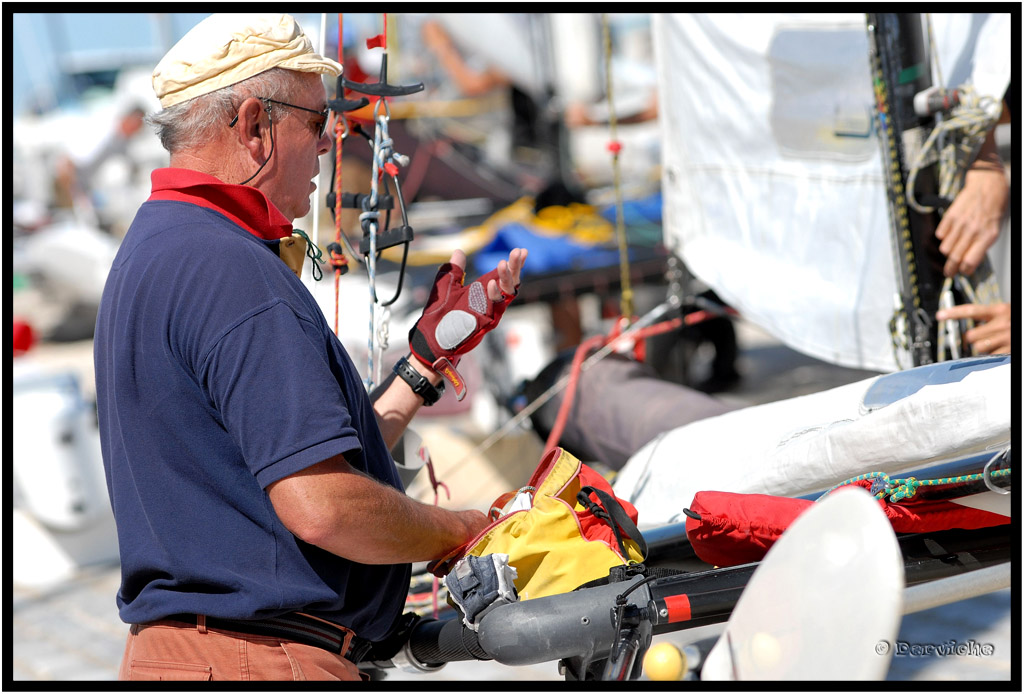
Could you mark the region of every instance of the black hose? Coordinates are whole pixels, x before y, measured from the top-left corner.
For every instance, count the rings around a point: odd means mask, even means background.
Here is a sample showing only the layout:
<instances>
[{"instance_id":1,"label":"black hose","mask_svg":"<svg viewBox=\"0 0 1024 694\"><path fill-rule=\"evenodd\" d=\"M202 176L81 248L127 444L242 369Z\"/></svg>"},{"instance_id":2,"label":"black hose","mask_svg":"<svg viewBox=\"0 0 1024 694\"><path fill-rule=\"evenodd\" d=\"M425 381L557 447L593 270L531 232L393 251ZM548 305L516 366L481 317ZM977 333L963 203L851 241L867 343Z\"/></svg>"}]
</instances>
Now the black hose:
<instances>
[{"instance_id":1,"label":"black hose","mask_svg":"<svg viewBox=\"0 0 1024 694\"><path fill-rule=\"evenodd\" d=\"M491 656L486 653L479 644L477 633L465 627L459 618L445 620L424 620L414 630L409 639L410 654L419 662L429 665L435 665L453 661L472 660L492 660Z\"/></svg>"},{"instance_id":2,"label":"black hose","mask_svg":"<svg viewBox=\"0 0 1024 694\"><path fill-rule=\"evenodd\" d=\"M630 628L618 638L617 642L606 662L601 679L605 681L629 681L640 647L640 631L635 628Z\"/></svg>"}]
</instances>

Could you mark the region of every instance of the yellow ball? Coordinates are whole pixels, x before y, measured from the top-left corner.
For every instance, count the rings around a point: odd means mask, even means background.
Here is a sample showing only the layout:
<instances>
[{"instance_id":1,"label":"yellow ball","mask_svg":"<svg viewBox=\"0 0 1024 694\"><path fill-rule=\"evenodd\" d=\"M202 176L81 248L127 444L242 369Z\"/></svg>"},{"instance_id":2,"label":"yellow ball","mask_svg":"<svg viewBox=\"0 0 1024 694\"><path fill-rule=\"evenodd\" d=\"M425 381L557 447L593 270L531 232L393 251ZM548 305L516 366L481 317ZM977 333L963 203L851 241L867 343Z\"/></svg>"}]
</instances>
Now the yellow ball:
<instances>
[{"instance_id":1,"label":"yellow ball","mask_svg":"<svg viewBox=\"0 0 1024 694\"><path fill-rule=\"evenodd\" d=\"M686 657L675 645L669 642L662 642L652 646L647 652L644 659L644 670L650 679L656 681L680 681L687 671Z\"/></svg>"}]
</instances>

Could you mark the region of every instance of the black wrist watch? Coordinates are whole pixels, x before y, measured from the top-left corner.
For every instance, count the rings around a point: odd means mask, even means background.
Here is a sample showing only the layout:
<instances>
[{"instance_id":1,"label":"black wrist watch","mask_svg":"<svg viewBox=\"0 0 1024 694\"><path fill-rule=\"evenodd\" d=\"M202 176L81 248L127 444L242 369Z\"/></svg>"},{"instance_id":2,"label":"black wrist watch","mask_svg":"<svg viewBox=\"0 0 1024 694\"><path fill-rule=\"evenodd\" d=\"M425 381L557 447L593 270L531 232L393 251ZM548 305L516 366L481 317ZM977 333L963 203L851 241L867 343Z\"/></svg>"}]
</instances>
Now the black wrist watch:
<instances>
[{"instance_id":1,"label":"black wrist watch","mask_svg":"<svg viewBox=\"0 0 1024 694\"><path fill-rule=\"evenodd\" d=\"M436 403L444 393L444 385L443 380L439 385L435 386L409 363L407 358L403 356L398 360L392 371L408 384L414 393L422 398L425 406L430 406Z\"/></svg>"}]
</instances>

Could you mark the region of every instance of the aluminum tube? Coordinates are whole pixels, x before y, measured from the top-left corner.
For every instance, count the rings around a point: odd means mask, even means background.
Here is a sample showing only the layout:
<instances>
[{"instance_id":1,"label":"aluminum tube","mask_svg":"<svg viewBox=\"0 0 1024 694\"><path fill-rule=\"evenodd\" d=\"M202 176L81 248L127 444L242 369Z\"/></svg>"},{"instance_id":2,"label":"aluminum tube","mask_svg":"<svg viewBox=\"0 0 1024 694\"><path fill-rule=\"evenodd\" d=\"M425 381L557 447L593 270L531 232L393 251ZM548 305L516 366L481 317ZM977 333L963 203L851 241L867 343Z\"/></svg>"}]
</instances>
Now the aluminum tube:
<instances>
[{"instance_id":1,"label":"aluminum tube","mask_svg":"<svg viewBox=\"0 0 1024 694\"><path fill-rule=\"evenodd\" d=\"M578 656L583 656L590 660L606 657L617 637L613 615L616 597L641 580L639 576L632 580L545 597L536 598L497 607L482 618L478 634L480 647L496 661L506 665L525 665ZM626 603L645 607L651 596L645 586L631 592Z\"/></svg>"},{"instance_id":2,"label":"aluminum tube","mask_svg":"<svg viewBox=\"0 0 1024 694\"><path fill-rule=\"evenodd\" d=\"M1011 586L1011 567L1009 561L997 565L956 575L907 588L904 593L904 604L903 611L905 615L975 597Z\"/></svg>"}]
</instances>

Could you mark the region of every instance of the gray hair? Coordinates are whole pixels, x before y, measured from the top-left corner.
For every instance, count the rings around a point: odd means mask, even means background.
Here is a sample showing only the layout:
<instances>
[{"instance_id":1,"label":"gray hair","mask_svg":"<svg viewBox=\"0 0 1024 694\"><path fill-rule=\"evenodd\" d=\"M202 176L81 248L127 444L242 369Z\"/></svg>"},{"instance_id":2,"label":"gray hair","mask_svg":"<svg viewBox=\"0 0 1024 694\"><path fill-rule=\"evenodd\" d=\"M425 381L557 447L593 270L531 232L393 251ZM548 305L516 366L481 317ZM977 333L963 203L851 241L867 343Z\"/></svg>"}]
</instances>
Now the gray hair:
<instances>
[{"instance_id":1,"label":"gray hair","mask_svg":"<svg viewBox=\"0 0 1024 694\"><path fill-rule=\"evenodd\" d=\"M196 147L214 138L216 130L227 125L236 114L241 102L250 97L262 97L288 101L290 93L299 87L300 73L282 68L276 67L237 83L169 107L146 117L146 122L155 129L164 149L173 154L181 150ZM276 110L274 121L279 122L289 114L290 109Z\"/></svg>"}]
</instances>

